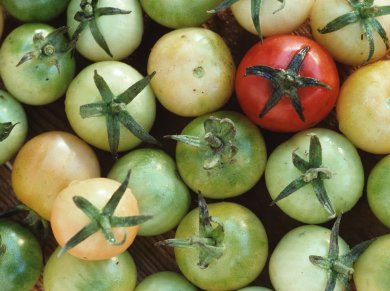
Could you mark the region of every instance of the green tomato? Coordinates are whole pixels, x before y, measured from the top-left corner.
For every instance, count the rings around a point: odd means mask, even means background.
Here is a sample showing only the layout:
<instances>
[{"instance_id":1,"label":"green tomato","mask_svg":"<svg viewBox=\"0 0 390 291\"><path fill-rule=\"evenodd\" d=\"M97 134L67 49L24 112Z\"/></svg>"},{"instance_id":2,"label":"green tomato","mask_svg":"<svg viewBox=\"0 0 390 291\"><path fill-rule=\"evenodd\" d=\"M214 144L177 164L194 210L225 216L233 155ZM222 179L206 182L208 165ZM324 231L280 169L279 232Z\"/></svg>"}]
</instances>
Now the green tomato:
<instances>
[{"instance_id":1,"label":"green tomato","mask_svg":"<svg viewBox=\"0 0 390 291\"><path fill-rule=\"evenodd\" d=\"M367 183L367 195L369 206L373 213L382 223L388 227L390 227L390 215L389 211L390 205L390 197L389 193L390 187L390 155L387 155L380 160L374 167L371 171L368 178Z\"/></svg>"},{"instance_id":2,"label":"green tomato","mask_svg":"<svg viewBox=\"0 0 390 291\"><path fill-rule=\"evenodd\" d=\"M64 35L60 33L53 39L49 40L49 34L55 31L53 27L46 24L36 23L28 23L17 27L6 37L2 44L0 51L0 73L5 87L9 93L22 103L33 105L43 105L53 102L62 96L65 92L75 73L75 61L70 51L61 51L69 49L68 42ZM20 62L26 56L31 57L21 64Z\"/></svg>"},{"instance_id":3,"label":"green tomato","mask_svg":"<svg viewBox=\"0 0 390 291\"><path fill-rule=\"evenodd\" d=\"M141 0L142 7L149 17L161 25L172 28L192 27L201 25L213 16L213 14L207 12L219 4L223 0L200 0L196 1L180 0Z\"/></svg>"},{"instance_id":4,"label":"green tomato","mask_svg":"<svg viewBox=\"0 0 390 291\"><path fill-rule=\"evenodd\" d=\"M321 291L325 290L328 278L328 272L312 263L309 258L311 255L324 257L328 256L331 231L327 228L315 225L305 225L293 229L283 236L276 246L270 258L269 265L269 274L273 287L277 290L302 291L300 290ZM349 248L345 241L340 237L338 237L339 255L348 254ZM341 291L345 289L338 279L334 291Z\"/></svg>"},{"instance_id":5,"label":"green tomato","mask_svg":"<svg viewBox=\"0 0 390 291\"><path fill-rule=\"evenodd\" d=\"M136 284L137 274L136 266L134 260L128 252L124 252L119 255L106 260L92 261L79 259L67 253L57 256L61 248L57 248L50 257L45 266L43 276L43 280L44 290L49 291L87 290L106 291L125 291L134 290Z\"/></svg>"},{"instance_id":6,"label":"green tomato","mask_svg":"<svg viewBox=\"0 0 390 291\"><path fill-rule=\"evenodd\" d=\"M303 173L294 165L292 155L296 154L307 162L309 158L310 135L314 134L318 137L322 150L322 161L319 169L324 171L318 175L326 174L327 178L322 179L323 186L332 205L336 215L349 211L357 202L363 193L364 181L364 172L362 162L356 149L350 141L342 135L332 130L319 128L314 128L299 132L283 143L276 147L269 157L266 167L265 174L265 178L266 186L270 195L273 200L292 182L303 175L309 177L310 172ZM292 218L307 224L313 224L322 223L332 219L332 215L323 207L316 195L313 188L312 183L308 183L290 195L276 203L281 209L284 212Z\"/></svg>"},{"instance_id":7,"label":"green tomato","mask_svg":"<svg viewBox=\"0 0 390 291\"><path fill-rule=\"evenodd\" d=\"M378 291L389 290L390 286L390 233L377 238L363 253L356 262L354 266L353 280L357 291Z\"/></svg>"},{"instance_id":8,"label":"green tomato","mask_svg":"<svg viewBox=\"0 0 390 291\"><path fill-rule=\"evenodd\" d=\"M2 0L1 3L9 14L21 21L28 22L46 22L53 19L61 14L66 8L70 0L6 0Z\"/></svg>"},{"instance_id":9,"label":"green tomato","mask_svg":"<svg viewBox=\"0 0 390 291\"><path fill-rule=\"evenodd\" d=\"M253 124L243 115L239 113L231 111L220 111L198 117L190 122L183 130L181 135L194 136L202 146L196 146L179 141L176 147L176 160L179 172L184 181L194 192L199 193L208 198L217 198L221 199L240 195L252 188L259 180L264 172L266 161L266 149L264 140L258 128ZM205 131L205 122L209 122L211 118L216 118L220 120L213 121L214 131ZM222 143L217 150L213 145L214 140ZM209 143L204 140L206 135L213 138ZM220 131L219 124L223 120L223 124L226 128ZM228 118L231 122L225 122ZM234 127L230 127L233 121Z\"/></svg>"},{"instance_id":10,"label":"green tomato","mask_svg":"<svg viewBox=\"0 0 390 291\"><path fill-rule=\"evenodd\" d=\"M246 287L236 290L239 291L270 291L272 290L264 287L252 286L248 286L250 287Z\"/></svg>"},{"instance_id":11,"label":"green tomato","mask_svg":"<svg viewBox=\"0 0 390 291\"><path fill-rule=\"evenodd\" d=\"M109 151L110 149L108 138L106 120L106 116L96 116L88 118L82 118L80 114L80 106L97 102L102 102L102 98L94 81L94 71L101 75L114 95L116 96L122 93L135 83L143 78L139 72L131 66L125 63L117 61L104 61L91 64L83 69L72 81L66 93L65 104L65 111L70 124L76 134L88 143L103 150ZM146 131L150 131L155 119L156 103L152 89L148 85L129 103L124 107L138 124L142 126ZM131 149L141 143L139 139L123 126L120 126L120 137L118 151L123 151Z\"/></svg>"},{"instance_id":12,"label":"green tomato","mask_svg":"<svg viewBox=\"0 0 390 291\"><path fill-rule=\"evenodd\" d=\"M42 251L38 241L32 233L16 222L8 220L0 220L0 281L2 285L1 290L6 291L29 291L35 286L40 276L43 265Z\"/></svg>"},{"instance_id":13,"label":"green tomato","mask_svg":"<svg viewBox=\"0 0 390 291\"><path fill-rule=\"evenodd\" d=\"M136 287L135 291L171 291L175 290L186 291L197 291L198 289L193 285L184 277L180 274L174 272L166 271L158 272L148 276Z\"/></svg>"},{"instance_id":14,"label":"green tomato","mask_svg":"<svg viewBox=\"0 0 390 291\"><path fill-rule=\"evenodd\" d=\"M128 187L131 189L137 200L139 209L142 214L152 215L152 218L140 225L138 235L149 236L162 234L176 227L180 221L187 212L189 208L191 199L188 189L177 173L175 161L167 154L161 150L144 148L132 151L120 158L113 166L108 174L108 178L122 182L124 179L128 170L131 170L131 174Z\"/></svg>"},{"instance_id":15,"label":"green tomato","mask_svg":"<svg viewBox=\"0 0 390 291\"><path fill-rule=\"evenodd\" d=\"M222 202L218 203L213 203L208 205L209 213L213 220L221 223L223 227L223 239L216 246L223 246L223 254L218 258L214 258L206 268L202 268L198 265L199 259L199 250L196 248L174 248L175 256L178 266L185 277L195 285L202 289L211 290L234 290L246 286L259 276L266 262L268 251L268 239L263 224L255 214L245 207L236 203L228 202ZM193 237L199 235L199 210L196 208L187 214L178 226L175 236L176 239L181 239Z\"/></svg>"},{"instance_id":16,"label":"green tomato","mask_svg":"<svg viewBox=\"0 0 390 291\"><path fill-rule=\"evenodd\" d=\"M28 123L26 114L21 104L9 94L1 89L0 92L0 123L6 123L10 122L13 124L17 124L13 128L9 136L4 140L0 141L0 164L4 163L11 159L21 147L25 141L28 129Z\"/></svg>"}]
</instances>

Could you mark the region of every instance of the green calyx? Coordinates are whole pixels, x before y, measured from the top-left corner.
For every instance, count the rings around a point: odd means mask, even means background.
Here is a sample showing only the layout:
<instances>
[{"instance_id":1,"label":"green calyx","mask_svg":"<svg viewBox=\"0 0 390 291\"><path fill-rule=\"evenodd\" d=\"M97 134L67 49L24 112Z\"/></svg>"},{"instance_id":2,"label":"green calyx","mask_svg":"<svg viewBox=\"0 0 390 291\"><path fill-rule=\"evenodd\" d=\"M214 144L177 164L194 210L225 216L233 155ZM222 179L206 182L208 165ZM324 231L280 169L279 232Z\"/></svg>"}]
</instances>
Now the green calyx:
<instances>
[{"instance_id":1,"label":"green calyx","mask_svg":"<svg viewBox=\"0 0 390 291\"><path fill-rule=\"evenodd\" d=\"M5 123L0 123L0 142L4 141L10 134L13 129L18 123L11 124L13 123L11 122L3 122Z\"/></svg>"},{"instance_id":2,"label":"green calyx","mask_svg":"<svg viewBox=\"0 0 390 291\"><path fill-rule=\"evenodd\" d=\"M19 66L28 61L35 59L37 59L56 66L58 73L60 73L60 67L58 59L59 57L72 52L75 47L75 41L69 41L65 38L68 28L64 26L51 32L45 37L41 32L34 34L33 39L34 50L27 53L23 56L16 66Z\"/></svg>"},{"instance_id":3,"label":"green calyx","mask_svg":"<svg viewBox=\"0 0 390 291\"><path fill-rule=\"evenodd\" d=\"M263 39L263 36L261 32L260 19L260 12L262 0L251 0L251 17L256 30L260 39L261 43ZM224 0L217 6L213 9L207 12L212 13L216 13L221 11L230 7L234 4L240 0ZM281 3L281 4L280 8L279 8L273 12L274 14L283 9L285 5L285 0L276 0Z\"/></svg>"},{"instance_id":4,"label":"green calyx","mask_svg":"<svg viewBox=\"0 0 390 291\"><path fill-rule=\"evenodd\" d=\"M7 248L5 244L3 243L2 238L0 233L0 260L2 256L4 256L7 250Z\"/></svg>"},{"instance_id":5,"label":"green calyx","mask_svg":"<svg viewBox=\"0 0 390 291\"><path fill-rule=\"evenodd\" d=\"M327 168L322 166L322 148L318 136L314 134L310 134L309 161L305 160L294 151L292 154L292 158L293 164L302 174L284 188L281 193L277 196L271 204L272 205L287 197L301 188L311 183L311 185L318 200L322 206L330 215L330 217L335 217L336 213L327 193L324 184L323 179L331 179L331 173Z\"/></svg>"},{"instance_id":6,"label":"green calyx","mask_svg":"<svg viewBox=\"0 0 390 291\"><path fill-rule=\"evenodd\" d=\"M355 23L359 23L362 29L362 31L369 44L369 53L367 58L365 62L369 62L373 55L375 50L373 33L377 32L383 41L387 49L389 49L389 41L385 30L381 24L376 18L380 16L386 15L390 14L390 5L384 6L378 6L374 5L374 0L347 0L353 9L351 11L336 18L327 24L323 28L319 28L318 31L323 34L333 32L338 30L350 24Z\"/></svg>"},{"instance_id":7,"label":"green calyx","mask_svg":"<svg viewBox=\"0 0 390 291\"><path fill-rule=\"evenodd\" d=\"M158 246L163 246L187 248L195 248L199 250L199 257L198 266L203 269L207 268L212 261L219 258L223 255L225 248L224 243L224 232L223 223L216 218L209 215L208 208L203 196L198 195L199 219L199 234L189 238L179 239L169 239L155 243Z\"/></svg>"},{"instance_id":8,"label":"green calyx","mask_svg":"<svg viewBox=\"0 0 390 291\"><path fill-rule=\"evenodd\" d=\"M117 157L120 135L120 126L121 124L135 136L145 142L157 145L161 144L153 137L140 125L135 120L126 109L126 105L130 103L149 83L155 72L138 81L122 93L117 96L114 95L105 81L95 70L94 73L94 81L102 98L102 102L91 103L80 106L80 114L82 118L98 117L103 116L106 118L107 131L110 150L113 156Z\"/></svg>"},{"instance_id":9,"label":"green calyx","mask_svg":"<svg viewBox=\"0 0 390 291\"><path fill-rule=\"evenodd\" d=\"M75 20L80 23L73 34L72 39L77 40L81 32L88 27L90 30L93 37L99 46L111 57L113 56L97 24L97 19L102 16L118 15L123 14L128 14L132 11L123 10L118 8L110 7L97 7L98 0L81 0L80 6L81 10L76 13L74 17Z\"/></svg>"},{"instance_id":10,"label":"green calyx","mask_svg":"<svg viewBox=\"0 0 390 291\"><path fill-rule=\"evenodd\" d=\"M365 241L359 244L354 247L347 253L343 255L339 255L339 247L338 243L339 227L341 219L341 215L339 215L336 220L332 228L329 246L328 256L326 257L319 256L313 255L309 256L310 262L319 267L327 271L328 275L327 285L326 286L325 291L333 291L336 285L337 279L345 286L346 290L351 290L350 281L351 277L353 273L353 264L357 259L375 239Z\"/></svg>"},{"instance_id":11,"label":"green calyx","mask_svg":"<svg viewBox=\"0 0 390 291\"><path fill-rule=\"evenodd\" d=\"M263 109L259 115L260 118L264 117L284 96L288 96L290 99L295 110L302 121L305 121L303 110L298 93L299 88L318 86L323 87L329 90L333 90L330 86L314 78L306 77L299 75L299 72L302 66L304 60L311 47L305 46L296 53L286 69L279 69L261 65L254 66L246 68L245 76L252 75L263 77L271 81L273 88L272 94L267 101Z\"/></svg>"},{"instance_id":12,"label":"green calyx","mask_svg":"<svg viewBox=\"0 0 390 291\"><path fill-rule=\"evenodd\" d=\"M230 163L234 161L234 157L239 149L235 146L234 141L236 134L236 127L234 123L231 119L225 118L221 119L210 115L205 121L204 124L205 133L202 137L185 135L167 135L166 138L170 138L189 145L197 147L205 151L205 158L203 166L204 169L209 170L225 163Z\"/></svg>"},{"instance_id":13,"label":"green calyx","mask_svg":"<svg viewBox=\"0 0 390 291\"><path fill-rule=\"evenodd\" d=\"M110 245L121 245L126 241L127 237L126 230L122 229L124 234L121 241L117 241L115 237L114 238L113 228L121 227L122 228L129 227L140 224L151 218L149 215L144 215L121 217L115 216L113 215L117 207L127 188L130 175L130 170L118 189L113 194L109 200L103 208L99 209L86 199L80 196L74 196L73 200L76 206L90 219L90 223L84 227L65 243L58 254L60 256L67 251L83 241L96 232L101 231Z\"/></svg>"}]
</instances>

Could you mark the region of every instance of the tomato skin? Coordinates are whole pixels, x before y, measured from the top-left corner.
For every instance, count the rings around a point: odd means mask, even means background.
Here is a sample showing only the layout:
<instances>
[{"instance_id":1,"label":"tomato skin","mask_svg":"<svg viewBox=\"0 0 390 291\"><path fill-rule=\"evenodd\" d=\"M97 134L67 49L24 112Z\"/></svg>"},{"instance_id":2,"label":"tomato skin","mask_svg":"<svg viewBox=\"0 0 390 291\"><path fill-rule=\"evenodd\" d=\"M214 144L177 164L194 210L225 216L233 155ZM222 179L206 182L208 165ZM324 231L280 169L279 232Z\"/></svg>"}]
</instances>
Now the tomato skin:
<instances>
[{"instance_id":1,"label":"tomato skin","mask_svg":"<svg viewBox=\"0 0 390 291\"><path fill-rule=\"evenodd\" d=\"M99 209L103 208L113 194L119 188L120 183L114 180L106 178L92 178L80 181L74 181L57 195L52 208L52 214L50 220L53 233L55 238L60 246L64 246L66 242L85 226L91 222L90 218L76 206L73 200L73 196L80 196L90 201L93 205ZM101 231L96 232L67 252L78 258L86 260L104 260L120 254L127 250L134 240L139 229L139 225L128 227L124 227L112 228L114 236L119 243L123 238L126 233L126 238L122 244L118 245L110 245ZM114 213L115 216L135 216L139 214L138 203L131 190L127 188Z\"/></svg>"},{"instance_id":2,"label":"tomato skin","mask_svg":"<svg viewBox=\"0 0 390 291\"><path fill-rule=\"evenodd\" d=\"M377 238L363 253L354 264L353 280L357 291L363 291L367 290L374 291L388 290L390 286L390 279L388 275L390 271L390 236L388 233Z\"/></svg>"},{"instance_id":3,"label":"tomato skin","mask_svg":"<svg viewBox=\"0 0 390 291\"><path fill-rule=\"evenodd\" d=\"M388 210L390 206L390 198L388 194L388 190L390 189L390 155L387 155L380 160L373 168L369 174L367 182L367 197L370 208L376 217L385 225L390 229L390 215Z\"/></svg>"},{"instance_id":4,"label":"tomato skin","mask_svg":"<svg viewBox=\"0 0 390 291\"><path fill-rule=\"evenodd\" d=\"M7 122L12 122L12 124L18 123L12 130L9 136L4 140L0 142L0 165L6 162L12 158L24 143L27 135L28 127L28 123L27 116L22 105L8 93L0 89L0 123Z\"/></svg>"},{"instance_id":5,"label":"tomato skin","mask_svg":"<svg viewBox=\"0 0 390 291\"><path fill-rule=\"evenodd\" d=\"M50 219L52 206L55 199L59 192L74 180L81 180L100 176L100 168L98 159L92 149L84 142L74 135L69 133L58 131L50 131L38 135L27 142L20 150L17 155L13 164L13 169L11 175L12 186L17 198L48 221Z\"/></svg>"},{"instance_id":6,"label":"tomato skin","mask_svg":"<svg viewBox=\"0 0 390 291\"><path fill-rule=\"evenodd\" d=\"M248 286L250 287L246 287L236 290L239 291L270 291L272 290L264 287L252 286Z\"/></svg>"},{"instance_id":7,"label":"tomato skin","mask_svg":"<svg viewBox=\"0 0 390 291\"><path fill-rule=\"evenodd\" d=\"M321 226L313 225L303 225L290 231L279 241L270 257L269 268L270 279L275 290L280 290L299 291L303 290L320 291L325 290L328 277L327 271L311 263L308 257L311 255L327 257L329 249L330 230ZM349 251L349 247L343 239L339 236L338 240L339 246L339 255L345 254ZM344 290L338 279L334 291L340 291Z\"/></svg>"},{"instance_id":8,"label":"tomato skin","mask_svg":"<svg viewBox=\"0 0 390 291\"><path fill-rule=\"evenodd\" d=\"M134 291L169 291L173 290L194 291L199 290L189 282L185 277L178 273L175 272L163 271L162 272L158 272L150 275L143 279L137 286Z\"/></svg>"},{"instance_id":9,"label":"tomato skin","mask_svg":"<svg viewBox=\"0 0 390 291\"><path fill-rule=\"evenodd\" d=\"M310 139L309 134L316 134L321 144L322 152L322 166L331 172L331 178L323 180L325 189L335 210L336 214L344 213L350 210L357 202L363 194L364 182L364 171L361 159L356 149L346 137L332 130L321 128L314 128L297 133L289 139L276 147L269 157L265 171L265 180L268 191L272 199L275 199L285 187L302 174L294 165L292 161L292 154L294 151L301 157L307 161L309 149ZM287 197L276 203L288 216L301 222L309 224L314 224L323 223L332 219L329 214L322 206L314 193L312 185L306 185L301 188Z\"/></svg>"},{"instance_id":10,"label":"tomato skin","mask_svg":"<svg viewBox=\"0 0 390 291\"><path fill-rule=\"evenodd\" d=\"M315 42L303 36L282 35L266 38L263 43L256 43L246 54L241 61L237 69L235 85L237 97L240 105L245 114L255 123L262 127L272 131L283 132L295 132L312 127L326 117L333 108L337 100L339 89L339 77L336 65L329 53ZM299 73L302 76L315 78L330 86L332 90L317 86L301 88L297 91L302 105L305 122L300 119L289 98L284 97L267 113L262 118L258 117L272 93L272 86L270 81L262 77L252 75L244 76L247 67L259 65L264 65L276 68L285 69L296 53L305 46L310 47Z\"/></svg>"},{"instance_id":11,"label":"tomato skin","mask_svg":"<svg viewBox=\"0 0 390 291\"><path fill-rule=\"evenodd\" d=\"M222 0L201 0L193 2L182 0L141 0L141 4L144 10L153 20L162 25L167 27L174 28L193 27L201 25L214 15L211 13L206 12L216 7Z\"/></svg>"},{"instance_id":12,"label":"tomato skin","mask_svg":"<svg viewBox=\"0 0 390 291\"><path fill-rule=\"evenodd\" d=\"M390 110L388 98L390 91L390 83L387 76L390 74L390 61L386 60L366 65L359 68L346 78L341 88L340 95L336 107L337 118L340 131L357 147L369 153L378 154L390 154Z\"/></svg>"},{"instance_id":13,"label":"tomato skin","mask_svg":"<svg viewBox=\"0 0 390 291\"><path fill-rule=\"evenodd\" d=\"M112 15L105 15L97 18L97 23L98 27L106 42L113 56L108 55L98 44L93 37L89 28L84 29L80 34L76 46L78 52L84 57L94 62L113 60L121 60L127 57L135 51L141 43L144 29L142 9L138 0L99 0L96 7L112 7L121 9L127 11L132 11L128 14ZM75 14L80 10L80 4L81 0L71 0L67 9L67 25L69 28L69 35L72 36L80 23L74 19Z\"/></svg>"},{"instance_id":14,"label":"tomato skin","mask_svg":"<svg viewBox=\"0 0 390 291\"><path fill-rule=\"evenodd\" d=\"M40 32L45 36L55 30L52 26L40 23L28 23L19 26L12 31L3 41L0 51L0 72L4 85L8 92L21 102L31 105L45 105L53 102L62 96L65 92L75 73L75 60L70 53L58 56L57 59L60 70L59 73L56 65L38 58L34 58L18 66L17 65L24 55L28 53L36 50L33 41L33 36ZM64 36L62 42L66 41Z\"/></svg>"},{"instance_id":15,"label":"tomato skin","mask_svg":"<svg viewBox=\"0 0 390 291\"><path fill-rule=\"evenodd\" d=\"M179 172L184 182L196 193L201 193L205 197L216 199L220 199L232 197L243 194L255 185L264 173L267 156L264 139L259 129L240 113L229 111L219 111L201 116L191 121L182 131L181 135L188 135L192 136L203 137L205 133L204 122L209 116L214 116L218 118L230 118L235 124L237 129L235 138L233 142L238 148L238 152L233 161L210 169L203 169L204 161L208 154L202 149L180 142L177 143L176 150L176 161Z\"/></svg>"},{"instance_id":16,"label":"tomato skin","mask_svg":"<svg viewBox=\"0 0 390 291\"><path fill-rule=\"evenodd\" d=\"M43 257L41 248L37 239L31 232L16 222L9 220L2 219L0 222L0 233L2 250L6 250L4 254L0 255L0 281L2 284L2 290L7 291L28 291L32 289L39 279L43 265Z\"/></svg>"},{"instance_id":17,"label":"tomato skin","mask_svg":"<svg viewBox=\"0 0 390 291\"><path fill-rule=\"evenodd\" d=\"M235 65L229 48L221 36L209 29L196 27L192 27L173 30L163 35L154 45L149 56L147 66L148 75L155 71L156 73L150 84L158 100L166 109L175 114L180 116L191 117L197 116L218 110L230 99L234 89Z\"/></svg>"},{"instance_id":18,"label":"tomato skin","mask_svg":"<svg viewBox=\"0 0 390 291\"><path fill-rule=\"evenodd\" d=\"M2 0L1 4L2 4L8 13L19 20L26 22L46 22L53 19L62 13L66 8L70 0L60 0L62 1L54 0Z\"/></svg>"},{"instance_id":19,"label":"tomato skin","mask_svg":"<svg viewBox=\"0 0 390 291\"><path fill-rule=\"evenodd\" d=\"M106 151L110 151L107 133L106 119L104 116L87 118L83 119L80 115L80 106L91 103L97 102L101 102L102 98L94 82L93 76L95 71L104 78L114 95L118 95L123 92L136 82L144 77L133 67L125 63L117 61L102 61L90 65L84 68L72 81L66 93L65 102L65 111L70 124L75 132L79 136L88 143L98 148ZM146 131L150 131L155 120L156 108L156 103L153 91L149 84L125 107L132 116ZM133 148L141 143L141 140L136 137L123 126L121 126L120 133L120 138L118 151L125 151Z\"/></svg>"},{"instance_id":20,"label":"tomato skin","mask_svg":"<svg viewBox=\"0 0 390 291\"><path fill-rule=\"evenodd\" d=\"M224 224L224 241L225 249L221 258L211 262L207 268L201 269L197 264L199 260L199 251L194 248L174 248L177 263L184 276L195 285L202 289L211 290L234 290L245 286L252 282L261 272L265 264L268 253L268 242L265 230L261 222L255 214L243 206L236 203L228 202L222 202L218 203L213 203L208 205L209 212L212 217L217 218ZM199 217L198 207L187 214L183 219L179 225L176 232L175 238L188 238L194 235L198 235Z\"/></svg>"},{"instance_id":21,"label":"tomato skin","mask_svg":"<svg viewBox=\"0 0 390 291\"><path fill-rule=\"evenodd\" d=\"M188 211L191 200L190 194L188 189L177 173L175 161L167 154L161 150L144 148L132 151L118 159L107 175L107 177L122 182L125 177L128 170L131 170L131 176L128 187L131 189L137 199L140 212L144 214L152 215L152 218L140 225L138 235L149 236L162 234L174 228Z\"/></svg>"},{"instance_id":22,"label":"tomato skin","mask_svg":"<svg viewBox=\"0 0 390 291\"><path fill-rule=\"evenodd\" d=\"M58 257L59 247L50 256L44 268L43 279L44 290L49 291L84 290L98 290L125 291L134 290L136 284L137 270L134 260L128 252L124 252L118 256L105 260L93 261L81 260L67 253L65 253Z\"/></svg>"}]
</instances>

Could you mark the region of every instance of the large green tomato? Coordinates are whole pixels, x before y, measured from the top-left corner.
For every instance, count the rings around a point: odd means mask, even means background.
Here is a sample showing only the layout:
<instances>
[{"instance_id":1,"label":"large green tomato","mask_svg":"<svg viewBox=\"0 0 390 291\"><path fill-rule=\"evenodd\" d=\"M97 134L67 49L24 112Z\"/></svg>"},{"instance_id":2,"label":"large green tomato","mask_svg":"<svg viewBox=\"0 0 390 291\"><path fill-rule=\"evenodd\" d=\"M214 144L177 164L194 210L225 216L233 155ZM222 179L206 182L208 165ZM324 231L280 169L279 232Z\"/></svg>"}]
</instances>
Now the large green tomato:
<instances>
[{"instance_id":1,"label":"large green tomato","mask_svg":"<svg viewBox=\"0 0 390 291\"><path fill-rule=\"evenodd\" d=\"M70 50L68 41L64 35L65 29L53 36L55 30L52 26L41 23L28 23L19 26L9 33L3 42L0 51L0 73L5 87L9 93L21 102L32 105L43 105L53 102L62 96L65 92L75 73L75 61ZM25 61L21 62L23 58Z\"/></svg>"},{"instance_id":2,"label":"large green tomato","mask_svg":"<svg viewBox=\"0 0 390 291\"><path fill-rule=\"evenodd\" d=\"M387 155L380 160L374 167L371 171L368 177L367 184L367 196L369 205L371 209L374 214L382 223L388 227L390 227L390 215L389 211L390 207L390 197L389 193L390 185L390 155Z\"/></svg>"},{"instance_id":3,"label":"large green tomato","mask_svg":"<svg viewBox=\"0 0 390 291\"><path fill-rule=\"evenodd\" d=\"M49 291L88 290L111 291L129 291L134 290L136 284L137 274L136 266L134 260L128 252L124 252L118 256L113 257L107 260L91 261L79 259L67 253L57 256L61 248L57 248L52 254L46 264L44 269L43 278L44 290Z\"/></svg>"},{"instance_id":4,"label":"large green tomato","mask_svg":"<svg viewBox=\"0 0 390 291\"><path fill-rule=\"evenodd\" d=\"M256 184L263 174L266 162L266 149L264 140L259 129L240 113L229 111L220 111L198 117L190 122L183 130L181 136L171 136L179 141L176 147L176 160L179 172L184 181L194 192L199 193L206 197L219 199L241 195L250 189Z\"/></svg>"},{"instance_id":5,"label":"large green tomato","mask_svg":"<svg viewBox=\"0 0 390 291\"><path fill-rule=\"evenodd\" d=\"M27 133L28 129L28 123L26 114L21 104L5 91L0 90L0 124L3 124L11 122L14 126L11 132L8 137L0 142L0 165L6 162L12 158L23 144L26 138Z\"/></svg>"},{"instance_id":6,"label":"large green tomato","mask_svg":"<svg viewBox=\"0 0 390 291\"><path fill-rule=\"evenodd\" d=\"M43 260L42 251L38 241L32 233L16 222L8 220L0 220L0 274L1 290L6 291L28 291L32 289L39 279L43 265Z\"/></svg>"},{"instance_id":7,"label":"large green tomato","mask_svg":"<svg viewBox=\"0 0 390 291\"><path fill-rule=\"evenodd\" d=\"M145 12L156 22L164 26L172 28L177 28L197 26L201 25L214 15L207 12L219 4L223 0L199 0L195 1L189 0L141 0L141 4Z\"/></svg>"},{"instance_id":8,"label":"large green tomato","mask_svg":"<svg viewBox=\"0 0 390 291\"><path fill-rule=\"evenodd\" d=\"M262 223L256 215L248 209L243 206L236 203L228 202L217 203L209 204L208 209L212 220L211 225L216 226L219 222L222 227L223 236L218 238L213 237L213 234L217 236L221 234L217 231L204 239L214 241L214 247L222 247L223 251L218 258L213 258L207 266L202 268L198 264L200 260L200 251L197 247L189 248L174 248L177 263L184 276L201 289L210 290L234 290L246 286L259 276L265 264L268 253L268 242L266 233ZM178 226L175 236L176 239L194 238L199 235L199 212L198 207L187 214Z\"/></svg>"},{"instance_id":9,"label":"large green tomato","mask_svg":"<svg viewBox=\"0 0 390 291\"><path fill-rule=\"evenodd\" d=\"M389 277L390 269L390 234L386 234L376 239L364 252L355 263L354 268L353 280L357 291L382 291L390 289L390 275Z\"/></svg>"},{"instance_id":10,"label":"large green tomato","mask_svg":"<svg viewBox=\"0 0 390 291\"><path fill-rule=\"evenodd\" d=\"M140 225L138 235L148 236L162 234L176 227L180 221L187 212L189 208L191 198L187 187L177 174L177 170L175 162L170 156L161 150L144 148L132 151L120 158L111 169L107 177L122 182L130 169L131 173L128 187L131 189L137 200L139 209L142 214L152 215L152 218Z\"/></svg>"},{"instance_id":11,"label":"large green tomato","mask_svg":"<svg viewBox=\"0 0 390 291\"><path fill-rule=\"evenodd\" d=\"M299 221L310 224L314 224L326 222L338 214L347 212L355 205L363 193L364 181L364 174L362 162L356 149L348 139L342 135L329 129L313 128L298 133L274 149L267 162L265 173L265 181L270 196L274 200L285 190L292 185L292 181L298 182L307 181L305 185L299 188L290 195L275 203L289 216ZM313 135L318 138L321 148L321 152L319 165L311 166L312 152L310 145ZM324 192L326 192L329 201L326 201Z\"/></svg>"},{"instance_id":12,"label":"large green tomato","mask_svg":"<svg viewBox=\"0 0 390 291\"><path fill-rule=\"evenodd\" d=\"M175 290L186 291L197 291L198 289L194 286L184 277L178 273L167 271L161 271L163 272L158 272L148 276L136 287L135 291L171 291Z\"/></svg>"}]
</instances>

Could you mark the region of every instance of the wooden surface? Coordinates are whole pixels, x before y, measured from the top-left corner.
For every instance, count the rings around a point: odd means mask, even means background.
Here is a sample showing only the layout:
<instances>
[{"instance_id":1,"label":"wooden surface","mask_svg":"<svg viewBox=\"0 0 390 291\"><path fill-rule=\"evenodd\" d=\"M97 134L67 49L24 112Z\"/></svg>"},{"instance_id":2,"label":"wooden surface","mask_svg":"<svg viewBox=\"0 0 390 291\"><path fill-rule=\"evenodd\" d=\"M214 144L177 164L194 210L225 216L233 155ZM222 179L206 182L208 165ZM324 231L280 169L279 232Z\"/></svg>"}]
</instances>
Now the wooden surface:
<instances>
[{"instance_id":1,"label":"wooden surface","mask_svg":"<svg viewBox=\"0 0 390 291\"><path fill-rule=\"evenodd\" d=\"M269 207L271 200L266 190L263 177L258 184L251 190L243 195L229 200L243 204L255 212L264 224L269 238L269 255L277 243L285 233L302 224L293 220L279 210L277 206ZM146 276L156 271L169 270L178 271L174 258L172 250L167 248L154 246L154 242L174 236L174 230L162 236L152 237L138 237L129 250L136 262L138 273L138 280L142 280ZM365 192L363 196L354 208L343 216L340 234L350 245L354 245L362 241L389 232L373 215L368 208ZM45 106L25 106L29 121L29 138L43 132L56 129L72 132L64 111L64 99L62 98L55 103ZM239 27L229 12L219 14L209 21L205 26L221 34L231 49L237 65L245 52L257 41L256 36L251 35ZM163 142L163 149L174 158L175 141L163 140L162 136L166 134L178 133L192 119L175 116L158 105L156 122L151 132L153 136ZM146 18L145 23L145 30L143 42L133 55L123 61L137 68L142 74L146 74L146 61L151 47L158 38L169 30L158 25ZM0 167L0 212L17 203L10 184L10 177L12 162ZM262 130L266 142L269 155L277 144L289 138L292 134L279 134ZM103 177L107 172L114 162L108 153L95 149L101 164ZM364 162L366 178L372 166L382 157L360 152L362 158ZM260 285L272 288L268 276L268 264L262 273L251 285ZM51 235L49 240L42 243L45 261L57 245ZM319 125L337 130L337 122L333 111L326 120ZM231 101L222 109L232 109L240 112L235 96L232 96ZM5 35L19 23L11 19L7 19ZM352 68L339 65L342 80L351 72ZM295 32L302 35L310 36L310 31L307 24ZM79 70L90 63L76 54ZM53 22L56 27L64 23L64 19L60 18ZM36 290L44 290L40 281L36 286ZM323 225L331 228L332 222Z\"/></svg>"}]
</instances>

